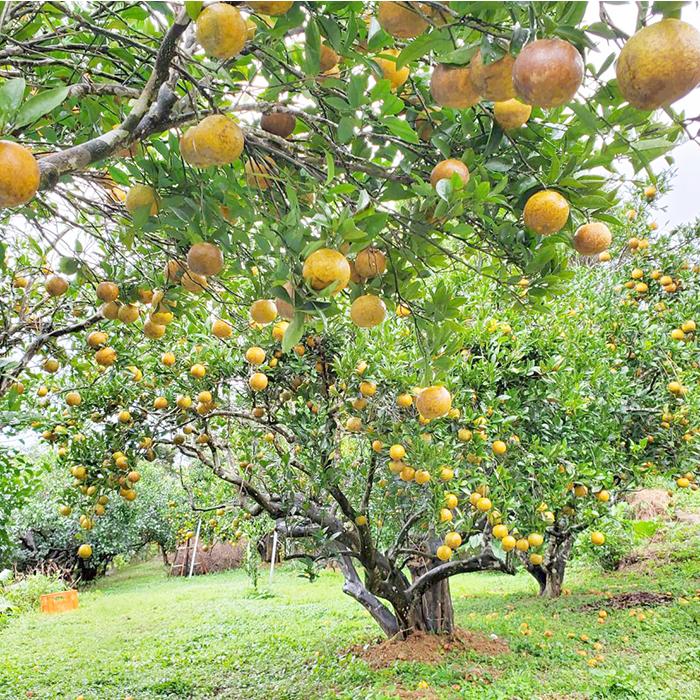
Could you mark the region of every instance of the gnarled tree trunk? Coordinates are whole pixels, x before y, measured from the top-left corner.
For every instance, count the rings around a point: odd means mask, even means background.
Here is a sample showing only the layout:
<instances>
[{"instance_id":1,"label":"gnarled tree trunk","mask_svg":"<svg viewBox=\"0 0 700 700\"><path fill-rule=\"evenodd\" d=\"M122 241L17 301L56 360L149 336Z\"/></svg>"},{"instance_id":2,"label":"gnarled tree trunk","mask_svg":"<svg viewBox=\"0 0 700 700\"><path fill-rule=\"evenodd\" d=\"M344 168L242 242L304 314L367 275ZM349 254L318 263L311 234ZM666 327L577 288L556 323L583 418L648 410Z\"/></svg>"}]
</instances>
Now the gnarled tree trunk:
<instances>
[{"instance_id":1,"label":"gnarled tree trunk","mask_svg":"<svg viewBox=\"0 0 700 700\"><path fill-rule=\"evenodd\" d=\"M574 542L574 534L568 531L555 533L550 541L549 547L542 564L535 566L528 563L526 566L529 573L537 580L540 589L539 594L544 597L555 598L561 595L567 562Z\"/></svg>"},{"instance_id":2,"label":"gnarled tree trunk","mask_svg":"<svg viewBox=\"0 0 700 700\"><path fill-rule=\"evenodd\" d=\"M440 633L451 634L454 630L454 614L449 583L450 579L446 578L433 585L422 595L412 601L407 622L409 627L413 632L418 630L433 633ZM409 562L409 570L410 570L413 582L433 567L427 560Z\"/></svg>"}]
</instances>

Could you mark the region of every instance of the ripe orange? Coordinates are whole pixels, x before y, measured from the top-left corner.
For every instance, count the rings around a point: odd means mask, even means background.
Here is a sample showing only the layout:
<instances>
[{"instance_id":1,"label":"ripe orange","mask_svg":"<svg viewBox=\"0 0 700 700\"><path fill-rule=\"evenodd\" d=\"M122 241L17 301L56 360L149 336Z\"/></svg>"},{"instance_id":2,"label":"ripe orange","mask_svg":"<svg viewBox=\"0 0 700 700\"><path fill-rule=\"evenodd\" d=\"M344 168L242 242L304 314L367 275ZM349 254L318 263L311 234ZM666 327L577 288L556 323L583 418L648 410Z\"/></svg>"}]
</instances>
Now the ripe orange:
<instances>
[{"instance_id":1,"label":"ripe orange","mask_svg":"<svg viewBox=\"0 0 700 700\"><path fill-rule=\"evenodd\" d=\"M248 348L245 354L245 358L250 364L257 365L264 363L265 359L265 352L262 348L255 346Z\"/></svg>"},{"instance_id":2,"label":"ripe orange","mask_svg":"<svg viewBox=\"0 0 700 700\"><path fill-rule=\"evenodd\" d=\"M252 375L249 380L249 385L253 391L257 392L262 391L267 388L268 384L268 378L264 373L258 372Z\"/></svg>"}]
</instances>

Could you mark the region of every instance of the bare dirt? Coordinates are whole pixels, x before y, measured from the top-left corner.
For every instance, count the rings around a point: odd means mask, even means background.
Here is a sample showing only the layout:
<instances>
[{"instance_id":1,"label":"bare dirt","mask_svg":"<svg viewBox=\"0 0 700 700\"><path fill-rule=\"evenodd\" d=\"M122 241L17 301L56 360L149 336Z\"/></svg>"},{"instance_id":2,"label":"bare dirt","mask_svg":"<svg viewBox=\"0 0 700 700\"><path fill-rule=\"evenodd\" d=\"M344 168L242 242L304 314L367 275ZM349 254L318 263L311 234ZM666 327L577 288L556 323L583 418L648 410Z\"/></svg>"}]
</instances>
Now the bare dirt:
<instances>
[{"instance_id":1,"label":"bare dirt","mask_svg":"<svg viewBox=\"0 0 700 700\"><path fill-rule=\"evenodd\" d=\"M630 493L626 498L627 502L631 505L635 519L640 520L652 520L661 517L668 517L668 511L671 499L667 491L662 489L643 489Z\"/></svg>"},{"instance_id":2,"label":"bare dirt","mask_svg":"<svg viewBox=\"0 0 700 700\"><path fill-rule=\"evenodd\" d=\"M604 605L605 609L625 609L645 607L653 607L668 604L672 602L674 598L671 594L655 592L641 591L635 591L613 595L606 599ZM584 605L580 608L582 611L599 610L601 606L601 602L595 602Z\"/></svg>"},{"instance_id":3,"label":"bare dirt","mask_svg":"<svg viewBox=\"0 0 700 700\"><path fill-rule=\"evenodd\" d=\"M509 647L505 640L492 638L477 632L457 628L453 635L437 635L415 632L406 640L394 639L384 640L374 644L354 646L347 652L365 661L374 669L387 668L400 661L418 661L429 664L439 663L444 657L453 652L463 652L472 651L485 656L493 656L509 652Z\"/></svg>"}]
</instances>

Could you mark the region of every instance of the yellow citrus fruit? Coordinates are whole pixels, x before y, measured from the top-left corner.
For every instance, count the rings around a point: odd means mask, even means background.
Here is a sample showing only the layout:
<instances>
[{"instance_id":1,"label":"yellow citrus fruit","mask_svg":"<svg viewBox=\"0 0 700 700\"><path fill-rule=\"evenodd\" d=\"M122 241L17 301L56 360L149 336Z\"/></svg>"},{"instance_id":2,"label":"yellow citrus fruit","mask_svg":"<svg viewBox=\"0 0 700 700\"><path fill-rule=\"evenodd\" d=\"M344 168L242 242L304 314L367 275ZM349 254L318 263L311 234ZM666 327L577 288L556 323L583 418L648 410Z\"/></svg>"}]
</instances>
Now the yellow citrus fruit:
<instances>
[{"instance_id":1,"label":"yellow citrus fruit","mask_svg":"<svg viewBox=\"0 0 700 700\"><path fill-rule=\"evenodd\" d=\"M439 181L443 179L447 179L451 180L453 175L457 175L464 185L468 183L470 175L467 166L461 161L457 159L447 159L438 163L431 172L430 181L433 188L436 188Z\"/></svg>"},{"instance_id":2,"label":"yellow citrus fruit","mask_svg":"<svg viewBox=\"0 0 700 700\"><path fill-rule=\"evenodd\" d=\"M278 312L276 304L273 300L261 299L253 303L250 308L250 316L256 323L265 324L271 323L277 316Z\"/></svg>"},{"instance_id":3,"label":"yellow citrus fruit","mask_svg":"<svg viewBox=\"0 0 700 700\"><path fill-rule=\"evenodd\" d=\"M452 558L453 550L449 546L445 544L438 547L436 552L436 556L443 561L448 561Z\"/></svg>"},{"instance_id":4,"label":"yellow citrus fruit","mask_svg":"<svg viewBox=\"0 0 700 700\"><path fill-rule=\"evenodd\" d=\"M386 257L383 252L376 248L368 247L359 252L356 257L354 262L357 273L362 277L366 279L370 279L382 275L386 269Z\"/></svg>"},{"instance_id":5,"label":"yellow citrus fruit","mask_svg":"<svg viewBox=\"0 0 700 700\"><path fill-rule=\"evenodd\" d=\"M612 235L607 225L601 222L593 222L580 226L576 231L573 238L573 245L576 251L582 255L596 255L608 249L612 241Z\"/></svg>"},{"instance_id":6,"label":"yellow citrus fruit","mask_svg":"<svg viewBox=\"0 0 700 700\"><path fill-rule=\"evenodd\" d=\"M444 539L444 544L453 550L457 549L462 543L462 539L459 533L454 531L452 531L447 533Z\"/></svg>"},{"instance_id":7,"label":"yellow citrus fruit","mask_svg":"<svg viewBox=\"0 0 700 700\"><path fill-rule=\"evenodd\" d=\"M521 127L527 122L530 117L532 110L531 106L523 103L516 98L494 103L494 118L498 125L505 131L511 131Z\"/></svg>"},{"instance_id":8,"label":"yellow citrus fruit","mask_svg":"<svg viewBox=\"0 0 700 700\"><path fill-rule=\"evenodd\" d=\"M246 360L251 364L256 365L262 364L265 360L265 351L261 348L257 346L252 346L246 351L245 356Z\"/></svg>"},{"instance_id":9,"label":"yellow citrus fruit","mask_svg":"<svg viewBox=\"0 0 700 700\"><path fill-rule=\"evenodd\" d=\"M580 53L573 44L558 38L537 40L526 45L515 60L513 68L513 82L518 96L528 104L544 108L558 107L568 103L575 95L582 82L584 73L584 63Z\"/></svg>"},{"instance_id":10,"label":"yellow citrus fruit","mask_svg":"<svg viewBox=\"0 0 700 700\"><path fill-rule=\"evenodd\" d=\"M474 106L481 100L472 78L471 66L457 66L446 64L437 64L431 73L430 88L431 94L436 103L442 107L458 109L464 109Z\"/></svg>"},{"instance_id":11,"label":"yellow citrus fruit","mask_svg":"<svg viewBox=\"0 0 700 700\"><path fill-rule=\"evenodd\" d=\"M148 338L153 339L157 339L162 338L166 331L166 326L157 324L151 319L147 319L144 323L143 329L144 333Z\"/></svg>"},{"instance_id":12,"label":"yellow citrus fruit","mask_svg":"<svg viewBox=\"0 0 700 700\"><path fill-rule=\"evenodd\" d=\"M386 316L386 307L382 299L372 294L367 294L356 298L351 305L350 316L353 323L360 328L372 328L382 323Z\"/></svg>"},{"instance_id":13,"label":"yellow citrus fruit","mask_svg":"<svg viewBox=\"0 0 700 700\"><path fill-rule=\"evenodd\" d=\"M233 119L224 115L219 114L207 116L196 125L189 128L180 140L180 148L183 159L190 164L196 167L205 167L225 165L237 161L243 151L244 141L243 132Z\"/></svg>"},{"instance_id":14,"label":"yellow citrus fruit","mask_svg":"<svg viewBox=\"0 0 700 700\"><path fill-rule=\"evenodd\" d=\"M513 550L516 546L516 542L515 538L511 535L505 535L501 540L501 545L504 551L509 551Z\"/></svg>"},{"instance_id":15,"label":"yellow citrus fruit","mask_svg":"<svg viewBox=\"0 0 700 700\"><path fill-rule=\"evenodd\" d=\"M82 401L81 395L76 391L71 391L66 396L66 401L67 405L72 407L79 406Z\"/></svg>"},{"instance_id":16,"label":"yellow citrus fruit","mask_svg":"<svg viewBox=\"0 0 700 700\"><path fill-rule=\"evenodd\" d=\"M515 89L513 83L513 69L515 60L513 56L507 53L499 59L487 64L483 63L480 49L474 56L471 62L471 74L475 89L484 100L505 101L516 97Z\"/></svg>"},{"instance_id":17,"label":"yellow citrus fruit","mask_svg":"<svg viewBox=\"0 0 700 700\"><path fill-rule=\"evenodd\" d=\"M182 276L180 282L181 286L191 293L199 294L207 288L208 288L208 283L206 277L189 270L187 270Z\"/></svg>"},{"instance_id":18,"label":"yellow citrus fruit","mask_svg":"<svg viewBox=\"0 0 700 700\"><path fill-rule=\"evenodd\" d=\"M595 545L599 546L605 543L605 537L603 533L598 531L591 532L591 542Z\"/></svg>"},{"instance_id":19,"label":"yellow citrus fruit","mask_svg":"<svg viewBox=\"0 0 700 700\"><path fill-rule=\"evenodd\" d=\"M158 212L159 208L158 201L155 190L151 187L147 185L138 184L131 187L128 192L125 201L125 208L132 214L142 209L148 209L150 215L155 216Z\"/></svg>"},{"instance_id":20,"label":"yellow citrus fruit","mask_svg":"<svg viewBox=\"0 0 700 700\"><path fill-rule=\"evenodd\" d=\"M199 379L203 378L206 374L206 367L202 364L196 363L191 366L190 371L191 376Z\"/></svg>"},{"instance_id":21,"label":"yellow citrus fruit","mask_svg":"<svg viewBox=\"0 0 700 700\"><path fill-rule=\"evenodd\" d=\"M32 154L30 150L21 145L10 141L0 140L0 207L18 207L28 202L36 195L40 182L40 172L38 163Z\"/></svg>"},{"instance_id":22,"label":"yellow citrus fruit","mask_svg":"<svg viewBox=\"0 0 700 700\"><path fill-rule=\"evenodd\" d=\"M543 536L539 533L533 532L528 535L528 541L531 547L538 547L542 545L544 540Z\"/></svg>"},{"instance_id":23,"label":"yellow citrus fruit","mask_svg":"<svg viewBox=\"0 0 700 700\"><path fill-rule=\"evenodd\" d=\"M64 278L57 275L52 275L46 280L45 287L48 294L53 297L58 297L64 295L68 289L70 283Z\"/></svg>"},{"instance_id":24,"label":"yellow citrus fruit","mask_svg":"<svg viewBox=\"0 0 700 700\"><path fill-rule=\"evenodd\" d=\"M216 319L212 325L212 334L216 337L224 339L231 337L233 330L232 326L228 323L220 319Z\"/></svg>"},{"instance_id":25,"label":"yellow citrus fruit","mask_svg":"<svg viewBox=\"0 0 700 700\"><path fill-rule=\"evenodd\" d=\"M423 33L428 26L428 22L423 15L428 14L427 5L422 5L418 3L388 2L381 2L378 6L377 20L384 31L396 38L406 39L415 37Z\"/></svg>"},{"instance_id":26,"label":"yellow citrus fruit","mask_svg":"<svg viewBox=\"0 0 700 700\"><path fill-rule=\"evenodd\" d=\"M262 391L267 388L268 384L268 378L264 373L258 372L252 375L249 380L249 385L252 390L257 392Z\"/></svg>"},{"instance_id":27,"label":"yellow citrus fruit","mask_svg":"<svg viewBox=\"0 0 700 700\"><path fill-rule=\"evenodd\" d=\"M187 267L193 272L199 275L210 276L216 275L220 273L223 267L224 261L222 252L218 245L208 242L200 242L191 246L187 255Z\"/></svg>"},{"instance_id":28,"label":"yellow citrus fruit","mask_svg":"<svg viewBox=\"0 0 700 700\"><path fill-rule=\"evenodd\" d=\"M401 68L397 68L396 60L400 52L398 49L384 49L379 56L375 56L374 60L379 66L382 72L383 78L389 81L393 90L396 90L404 84L408 79L410 72L410 68L406 65Z\"/></svg>"},{"instance_id":29,"label":"yellow citrus fruit","mask_svg":"<svg viewBox=\"0 0 700 700\"><path fill-rule=\"evenodd\" d=\"M99 300L106 303L113 302L119 297L119 288L115 283L107 281L102 281L97 286L96 291L96 295Z\"/></svg>"},{"instance_id":30,"label":"yellow citrus fruit","mask_svg":"<svg viewBox=\"0 0 700 700\"><path fill-rule=\"evenodd\" d=\"M563 228L569 217L569 204L563 196L554 190L543 190L532 195L527 201L523 213L524 223L527 228L540 235L549 235L557 232Z\"/></svg>"},{"instance_id":31,"label":"yellow citrus fruit","mask_svg":"<svg viewBox=\"0 0 700 700\"><path fill-rule=\"evenodd\" d=\"M336 294L346 287L350 279L350 265L344 255L338 251L326 248L321 248L308 256L304 263L302 273L304 277L314 290L321 290L332 286L332 293Z\"/></svg>"},{"instance_id":32,"label":"yellow citrus fruit","mask_svg":"<svg viewBox=\"0 0 700 700\"><path fill-rule=\"evenodd\" d=\"M117 357L117 353L113 348L109 347L104 347L96 352L94 358L97 364L101 366L111 366L116 361Z\"/></svg>"},{"instance_id":33,"label":"yellow citrus fruit","mask_svg":"<svg viewBox=\"0 0 700 700\"><path fill-rule=\"evenodd\" d=\"M77 553L79 558L84 559L89 559L92 555L93 551L91 545L87 544L81 544L78 548Z\"/></svg>"},{"instance_id":34,"label":"yellow citrus fruit","mask_svg":"<svg viewBox=\"0 0 700 700\"><path fill-rule=\"evenodd\" d=\"M624 98L638 109L649 110L668 105L683 97L696 87L700 81L700 32L691 25L678 19L668 18L643 28L627 41L619 55L616 67L616 72L619 88Z\"/></svg>"},{"instance_id":35,"label":"yellow citrus fruit","mask_svg":"<svg viewBox=\"0 0 700 700\"><path fill-rule=\"evenodd\" d=\"M502 539L508 535L508 528L502 524L498 524L493 527L492 533L495 539Z\"/></svg>"},{"instance_id":36,"label":"yellow citrus fruit","mask_svg":"<svg viewBox=\"0 0 700 700\"><path fill-rule=\"evenodd\" d=\"M476 503L476 507L478 511L485 512L491 509L492 503L490 499L486 497L481 497Z\"/></svg>"},{"instance_id":37,"label":"yellow citrus fruit","mask_svg":"<svg viewBox=\"0 0 700 700\"><path fill-rule=\"evenodd\" d=\"M118 319L126 324L132 323L138 319L139 315L139 311L138 307L134 304L124 304L120 306L118 313Z\"/></svg>"},{"instance_id":38,"label":"yellow citrus fruit","mask_svg":"<svg viewBox=\"0 0 700 700\"><path fill-rule=\"evenodd\" d=\"M416 407L420 415L428 419L435 419L447 415L452 406L452 399L448 390L442 386L432 386L421 390L416 399Z\"/></svg>"},{"instance_id":39,"label":"yellow citrus fruit","mask_svg":"<svg viewBox=\"0 0 700 700\"><path fill-rule=\"evenodd\" d=\"M411 395L407 393L403 393L398 396L397 401L397 405L402 408L410 408L413 404L413 399Z\"/></svg>"},{"instance_id":40,"label":"yellow citrus fruit","mask_svg":"<svg viewBox=\"0 0 700 700\"><path fill-rule=\"evenodd\" d=\"M293 0L247 0L246 4L255 11L261 14L271 16L278 16L286 13L291 8L294 3Z\"/></svg>"},{"instance_id":41,"label":"yellow citrus fruit","mask_svg":"<svg viewBox=\"0 0 700 700\"><path fill-rule=\"evenodd\" d=\"M497 440L492 443L492 450L495 455L502 455L506 453L507 447L506 443L500 440Z\"/></svg>"},{"instance_id":42,"label":"yellow citrus fruit","mask_svg":"<svg viewBox=\"0 0 700 700\"><path fill-rule=\"evenodd\" d=\"M248 29L246 22L235 7L224 3L215 3L203 9L198 16L196 22L196 38L208 56L220 59L228 59L238 55L243 48L247 39Z\"/></svg>"}]
</instances>

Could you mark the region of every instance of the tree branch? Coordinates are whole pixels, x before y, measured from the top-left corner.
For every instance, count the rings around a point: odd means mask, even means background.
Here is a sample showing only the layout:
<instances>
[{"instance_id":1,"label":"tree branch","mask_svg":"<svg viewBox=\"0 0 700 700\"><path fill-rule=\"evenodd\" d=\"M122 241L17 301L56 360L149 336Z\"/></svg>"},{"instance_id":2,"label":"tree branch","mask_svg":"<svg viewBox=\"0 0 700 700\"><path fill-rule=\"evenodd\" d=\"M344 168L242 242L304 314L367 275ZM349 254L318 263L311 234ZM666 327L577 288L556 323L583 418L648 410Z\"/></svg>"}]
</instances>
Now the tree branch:
<instances>
[{"instance_id":1,"label":"tree branch","mask_svg":"<svg viewBox=\"0 0 700 700\"><path fill-rule=\"evenodd\" d=\"M182 10L173 24L166 33L156 55L152 73L128 116L114 129L86 142L39 159L41 176L40 189L50 189L56 185L61 175L85 168L94 163L110 156L119 149L133 142L138 127L169 75L171 63L175 55L178 41L191 21L186 11Z\"/></svg>"},{"instance_id":2,"label":"tree branch","mask_svg":"<svg viewBox=\"0 0 700 700\"><path fill-rule=\"evenodd\" d=\"M406 596L418 598L424 594L429 588L438 582L458 574L476 571L493 570L511 574L515 573L514 569L495 556L489 548L484 550L478 555L466 559L450 561L432 568L413 582L406 592Z\"/></svg>"}]
</instances>

